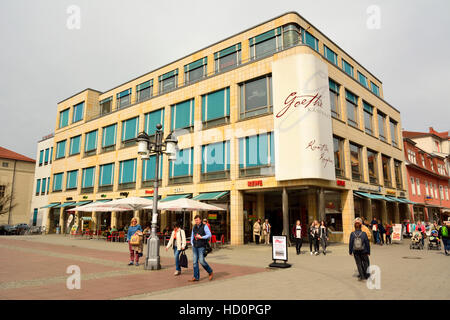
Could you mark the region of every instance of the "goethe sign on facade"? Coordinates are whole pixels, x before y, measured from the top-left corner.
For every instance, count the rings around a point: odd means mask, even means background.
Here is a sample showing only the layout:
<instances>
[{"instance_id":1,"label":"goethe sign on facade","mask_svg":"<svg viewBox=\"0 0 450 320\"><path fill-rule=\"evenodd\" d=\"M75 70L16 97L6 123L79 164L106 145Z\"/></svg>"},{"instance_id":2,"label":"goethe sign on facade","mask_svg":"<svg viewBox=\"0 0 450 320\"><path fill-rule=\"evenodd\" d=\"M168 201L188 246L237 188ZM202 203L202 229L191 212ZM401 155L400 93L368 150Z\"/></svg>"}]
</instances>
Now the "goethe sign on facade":
<instances>
[{"instance_id":1,"label":"goethe sign on facade","mask_svg":"<svg viewBox=\"0 0 450 320\"><path fill-rule=\"evenodd\" d=\"M274 61L272 67L274 114L275 172L276 181L312 178L335 180L335 171L333 149L332 127L330 105L328 72L327 65L318 58L310 54L299 54L292 56L284 57Z\"/></svg>"}]
</instances>

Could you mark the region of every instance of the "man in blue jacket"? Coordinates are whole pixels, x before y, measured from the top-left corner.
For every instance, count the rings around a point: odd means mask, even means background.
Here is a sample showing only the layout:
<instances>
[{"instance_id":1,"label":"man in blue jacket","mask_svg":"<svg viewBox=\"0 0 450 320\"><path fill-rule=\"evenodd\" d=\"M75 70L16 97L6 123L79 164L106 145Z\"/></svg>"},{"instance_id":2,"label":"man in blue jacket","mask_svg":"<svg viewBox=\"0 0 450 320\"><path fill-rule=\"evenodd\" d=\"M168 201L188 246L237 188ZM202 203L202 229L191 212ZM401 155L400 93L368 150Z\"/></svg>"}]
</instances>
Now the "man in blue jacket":
<instances>
[{"instance_id":1,"label":"man in blue jacket","mask_svg":"<svg viewBox=\"0 0 450 320\"><path fill-rule=\"evenodd\" d=\"M202 223L201 217L197 214L194 219L195 224L192 230L191 237L191 241L193 252L193 261L194 277L188 281L192 282L199 281L200 276L199 267L198 263L200 263L204 269L208 272L209 276L209 280L213 280L213 271L206 261L204 256L205 248L209 239L211 238L211 233L207 225Z\"/></svg>"},{"instance_id":2,"label":"man in blue jacket","mask_svg":"<svg viewBox=\"0 0 450 320\"><path fill-rule=\"evenodd\" d=\"M370 278L367 272L369 266L370 244L369 240L367 236L361 229L361 220L356 219L354 224L355 230L351 233L349 243L349 254L354 256L355 262L357 266L359 274L358 279L360 281Z\"/></svg>"}]
</instances>

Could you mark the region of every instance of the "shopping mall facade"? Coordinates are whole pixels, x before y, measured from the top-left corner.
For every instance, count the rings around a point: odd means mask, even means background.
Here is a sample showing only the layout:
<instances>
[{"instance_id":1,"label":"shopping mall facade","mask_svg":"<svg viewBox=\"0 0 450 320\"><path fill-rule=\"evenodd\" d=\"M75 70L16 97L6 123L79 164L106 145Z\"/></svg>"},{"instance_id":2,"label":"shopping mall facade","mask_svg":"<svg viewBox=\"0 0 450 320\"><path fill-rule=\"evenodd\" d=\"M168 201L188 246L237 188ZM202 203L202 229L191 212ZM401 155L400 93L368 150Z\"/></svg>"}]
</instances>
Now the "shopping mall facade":
<instances>
[{"instance_id":1,"label":"shopping mall facade","mask_svg":"<svg viewBox=\"0 0 450 320\"><path fill-rule=\"evenodd\" d=\"M209 218L214 233L232 244L242 244L249 241L253 222L258 218L269 218L275 235L287 232L298 218L306 225L315 219L325 220L332 231L332 240L347 241L355 216L396 221L409 217L400 112L384 100L382 82L296 12L290 12L237 34L104 92L87 89L58 103L51 181L52 190L49 197L47 226L52 233L57 226L67 229L68 208L91 202L131 196L147 197L153 194L155 158L140 160L134 138L143 131L154 135L156 123L162 123L165 137L172 131L177 136L179 152L176 161L169 161L165 155L160 164L161 169L159 193L162 199L188 197L222 206L226 211L199 213ZM136 215L144 225L149 220L147 211L136 212L86 213L76 212L74 222L87 221L89 228L126 225ZM160 216L160 229L182 219L180 213L163 212Z\"/></svg>"}]
</instances>

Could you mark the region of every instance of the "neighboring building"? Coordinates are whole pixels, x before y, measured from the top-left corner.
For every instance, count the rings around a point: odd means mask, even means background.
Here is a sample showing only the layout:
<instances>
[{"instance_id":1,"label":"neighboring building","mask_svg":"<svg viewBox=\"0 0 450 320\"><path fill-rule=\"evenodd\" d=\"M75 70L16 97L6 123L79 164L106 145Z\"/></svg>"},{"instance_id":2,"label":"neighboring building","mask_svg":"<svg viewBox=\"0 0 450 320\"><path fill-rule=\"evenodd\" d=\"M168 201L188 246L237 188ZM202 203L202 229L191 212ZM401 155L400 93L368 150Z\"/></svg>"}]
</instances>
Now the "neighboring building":
<instances>
[{"instance_id":1,"label":"neighboring building","mask_svg":"<svg viewBox=\"0 0 450 320\"><path fill-rule=\"evenodd\" d=\"M450 184L448 164L449 155L448 150L448 132L439 134L430 128L430 134L417 132L404 131L404 147L409 187L409 193L410 199L414 202L412 219L416 221L438 221L447 220L450 214L450 205L449 192ZM423 149L422 147L426 147L429 151Z\"/></svg>"},{"instance_id":2,"label":"neighboring building","mask_svg":"<svg viewBox=\"0 0 450 320\"><path fill-rule=\"evenodd\" d=\"M0 147L0 213L0 225L5 224L14 225L20 223L29 223L29 213L33 183L35 160L2 147Z\"/></svg>"},{"instance_id":3,"label":"neighboring building","mask_svg":"<svg viewBox=\"0 0 450 320\"><path fill-rule=\"evenodd\" d=\"M347 241L355 216L376 217L397 222L409 216L400 113L383 99L382 82L296 12L290 12L256 26L104 92L87 89L58 103L49 205L53 206L46 223L52 233L56 226L65 226L69 215L66 210L80 203L119 198L126 192L130 196L147 196L151 194L154 179L155 157L143 161L138 156L134 138L143 131L154 135L156 123L162 123L165 137L173 130L178 138L178 160L170 163L165 155L162 161L160 196L165 199L189 197L223 206L227 211L202 214L209 217L214 234L233 244L242 244L250 239L252 222L258 217L266 217L271 221L273 234L288 233L297 218L305 225L316 219L326 220L332 230L332 240ZM134 214L114 212L99 215L78 212L74 221L91 220L90 228L127 225ZM160 217L160 228L170 225L174 220L183 221L182 213L163 213ZM134 212L145 223L149 221L148 212ZM191 228L188 218L185 228Z\"/></svg>"},{"instance_id":4,"label":"neighboring building","mask_svg":"<svg viewBox=\"0 0 450 320\"><path fill-rule=\"evenodd\" d=\"M48 196L50 189L50 185L51 167L53 155L53 147L54 141L53 134L50 134L42 138L43 139L37 143L37 152L36 156L37 160L35 166L34 187L33 187L31 204L30 225L35 226L40 226L45 225L45 220L46 222L49 209L47 207L48 203Z\"/></svg>"}]
</instances>

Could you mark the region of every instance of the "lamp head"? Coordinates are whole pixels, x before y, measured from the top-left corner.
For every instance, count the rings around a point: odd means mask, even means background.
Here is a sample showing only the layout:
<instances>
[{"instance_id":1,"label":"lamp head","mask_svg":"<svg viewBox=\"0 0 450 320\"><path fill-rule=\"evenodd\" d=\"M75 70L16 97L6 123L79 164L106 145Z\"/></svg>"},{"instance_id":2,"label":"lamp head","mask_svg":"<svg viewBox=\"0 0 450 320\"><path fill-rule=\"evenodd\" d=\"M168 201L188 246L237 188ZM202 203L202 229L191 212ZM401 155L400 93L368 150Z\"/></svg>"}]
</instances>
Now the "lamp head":
<instances>
[{"instance_id":1,"label":"lamp head","mask_svg":"<svg viewBox=\"0 0 450 320\"><path fill-rule=\"evenodd\" d=\"M136 139L136 140L138 144L138 154L142 156L148 155L149 151L148 144L149 140L149 136L144 132L143 132L141 133L140 133Z\"/></svg>"}]
</instances>

